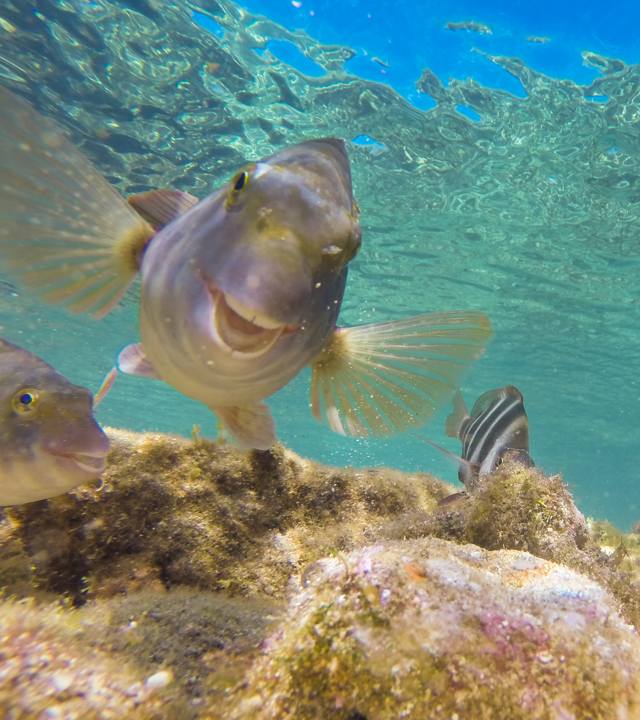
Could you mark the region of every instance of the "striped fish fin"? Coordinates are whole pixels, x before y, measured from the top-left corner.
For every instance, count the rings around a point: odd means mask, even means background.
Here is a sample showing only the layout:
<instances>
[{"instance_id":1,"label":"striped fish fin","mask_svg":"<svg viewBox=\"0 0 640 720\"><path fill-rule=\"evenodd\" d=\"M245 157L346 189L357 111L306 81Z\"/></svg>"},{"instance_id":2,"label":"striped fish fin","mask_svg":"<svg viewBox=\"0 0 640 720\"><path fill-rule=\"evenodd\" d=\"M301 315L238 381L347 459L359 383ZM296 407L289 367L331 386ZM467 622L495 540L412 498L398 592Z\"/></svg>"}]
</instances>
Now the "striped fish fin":
<instances>
[{"instance_id":1,"label":"striped fish fin","mask_svg":"<svg viewBox=\"0 0 640 720\"><path fill-rule=\"evenodd\" d=\"M390 435L426 422L439 407L450 398L468 366L481 355L491 335L490 322L484 314L473 312L450 312L417 316L406 320L336 330L323 350L312 364L311 406L316 419L324 418L335 432L351 436Z\"/></svg>"},{"instance_id":2,"label":"striped fish fin","mask_svg":"<svg viewBox=\"0 0 640 720\"><path fill-rule=\"evenodd\" d=\"M0 258L3 268L27 286L40 292L46 301L65 304L73 312L88 312L97 317L103 316L117 304L136 274L143 249L153 234L153 229L127 203L71 143L55 123L37 113L28 103L5 88L0 88L0 173L3 179L0 194Z\"/></svg>"}]
</instances>

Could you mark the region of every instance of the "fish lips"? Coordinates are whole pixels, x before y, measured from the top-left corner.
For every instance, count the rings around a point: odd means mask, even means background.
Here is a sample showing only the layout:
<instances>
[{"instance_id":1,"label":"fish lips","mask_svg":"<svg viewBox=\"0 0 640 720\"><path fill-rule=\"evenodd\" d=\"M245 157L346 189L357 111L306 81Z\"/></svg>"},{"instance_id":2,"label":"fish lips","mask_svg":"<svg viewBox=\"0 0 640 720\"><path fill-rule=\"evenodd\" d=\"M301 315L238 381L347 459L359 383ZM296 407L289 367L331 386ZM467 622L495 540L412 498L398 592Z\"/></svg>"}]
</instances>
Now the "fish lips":
<instances>
[{"instance_id":1,"label":"fish lips","mask_svg":"<svg viewBox=\"0 0 640 720\"><path fill-rule=\"evenodd\" d=\"M222 262L212 264L216 269L216 273L200 273L205 293L198 322L211 340L224 352L237 358L250 360L264 356L283 338L296 333L303 325L305 317L309 316L314 293L309 269L304 258L298 253L292 251L287 253L278 244L264 244L258 251L241 244L229 252Z\"/></svg>"},{"instance_id":2,"label":"fish lips","mask_svg":"<svg viewBox=\"0 0 640 720\"><path fill-rule=\"evenodd\" d=\"M206 329L216 345L225 352L236 357L250 360L265 356L281 338L292 335L300 329L300 323L285 323L257 309L253 306L242 302L239 298L224 291L212 283L207 283L207 287L210 303L205 316Z\"/></svg>"},{"instance_id":3,"label":"fish lips","mask_svg":"<svg viewBox=\"0 0 640 720\"><path fill-rule=\"evenodd\" d=\"M49 444L45 447L46 452L59 464L70 470L78 471L92 478L97 478L102 474L106 466L106 459L109 449L109 441L106 435L100 430L100 434L95 441L89 443L85 446L77 449L70 447L65 443L60 446Z\"/></svg>"}]
</instances>

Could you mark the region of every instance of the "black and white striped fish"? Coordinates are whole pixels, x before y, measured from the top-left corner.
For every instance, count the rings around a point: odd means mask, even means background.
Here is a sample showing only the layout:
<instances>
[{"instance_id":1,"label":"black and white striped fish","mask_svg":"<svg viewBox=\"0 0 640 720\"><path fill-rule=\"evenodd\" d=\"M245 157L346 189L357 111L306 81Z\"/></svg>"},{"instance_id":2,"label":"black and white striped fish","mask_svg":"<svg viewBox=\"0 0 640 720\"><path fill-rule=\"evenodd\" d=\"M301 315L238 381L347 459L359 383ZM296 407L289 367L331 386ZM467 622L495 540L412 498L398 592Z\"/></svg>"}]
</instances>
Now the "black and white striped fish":
<instances>
[{"instance_id":1,"label":"black and white striped fish","mask_svg":"<svg viewBox=\"0 0 640 720\"><path fill-rule=\"evenodd\" d=\"M452 437L458 437L462 444L461 460L458 475L460 480L468 488L476 484L478 478L494 471L508 452L524 465L533 466L534 464L529 454L529 441L528 422L522 395L516 387L510 385L489 391L480 396L469 413L459 391L454 398L454 410L447 420L446 425L447 434Z\"/></svg>"}]
</instances>

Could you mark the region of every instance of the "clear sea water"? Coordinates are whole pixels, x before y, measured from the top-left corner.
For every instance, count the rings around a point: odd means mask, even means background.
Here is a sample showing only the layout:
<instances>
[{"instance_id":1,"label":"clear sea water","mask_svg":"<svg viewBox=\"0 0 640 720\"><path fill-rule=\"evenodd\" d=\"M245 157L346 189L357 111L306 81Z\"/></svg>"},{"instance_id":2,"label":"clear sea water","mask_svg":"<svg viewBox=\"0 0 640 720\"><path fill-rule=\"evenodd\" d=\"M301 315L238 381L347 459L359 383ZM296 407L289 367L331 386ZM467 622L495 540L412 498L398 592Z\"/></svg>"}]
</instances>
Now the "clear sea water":
<instances>
[{"instance_id":1,"label":"clear sea water","mask_svg":"<svg viewBox=\"0 0 640 720\"><path fill-rule=\"evenodd\" d=\"M0 0L0 80L58 121L123 194L169 185L202 196L227 179L244 160L261 157L288 143L315 136L335 135L349 139L355 190L362 212L364 244L351 269L341 320L348 325L397 318L431 310L478 309L490 314L496 333L488 351L465 378L463 392L470 404L484 390L512 383L525 394L534 460L547 472L562 472L584 513L610 519L626 529L640 519L639 467L640 427L640 70L640 3L628 1L608 3L507 2L316 0L181 1L153 0ZM137 339L136 291L105 320L97 322L47 306L8 282L0 285L1 335L43 356L71 379L95 390L121 347ZM338 437L312 419L308 406L309 375L305 372L270 400L282 441L303 455L336 465L382 465L430 471L454 483L456 467L411 436L365 441ZM121 376L97 415L104 424L189 435L195 423L205 436L216 436L216 422L208 410L158 382ZM456 452L458 444L443 435L444 409L423 432ZM490 26L491 34L445 28L447 23L472 20Z\"/></svg>"}]
</instances>

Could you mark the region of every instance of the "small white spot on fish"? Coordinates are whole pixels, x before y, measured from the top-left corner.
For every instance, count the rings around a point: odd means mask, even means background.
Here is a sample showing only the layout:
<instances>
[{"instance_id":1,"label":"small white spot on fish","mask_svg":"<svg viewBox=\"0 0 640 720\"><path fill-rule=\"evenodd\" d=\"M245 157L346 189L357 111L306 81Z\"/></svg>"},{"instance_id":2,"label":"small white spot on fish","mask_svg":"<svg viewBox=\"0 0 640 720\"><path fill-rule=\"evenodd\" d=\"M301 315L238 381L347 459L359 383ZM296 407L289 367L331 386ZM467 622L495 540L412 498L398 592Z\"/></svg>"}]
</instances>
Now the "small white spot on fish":
<instances>
[{"instance_id":1,"label":"small white spot on fish","mask_svg":"<svg viewBox=\"0 0 640 720\"><path fill-rule=\"evenodd\" d=\"M315 285L316 290L317 289L321 287L322 285L322 283L321 282L317 282Z\"/></svg>"},{"instance_id":2,"label":"small white spot on fish","mask_svg":"<svg viewBox=\"0 0 640 720\"><path fill-rule=\"evenodd\" d=\"M254 273L249 275L247 279L247 284L248 288L254 290L259 288L262 282L261 278L258 273Z\"/></svg>"},{"instance_id":3,"label":"small white spot on fish","mask_svg":"<svg viewBox=\"0 0 640 720\"><path fill-rule=\"evenodd\" d=\"M338 254L342 252L342 248L334 244L332 244L323 248L322 253L325 254L330 255L334 255Z\"/></svg>"}]
</instances>

